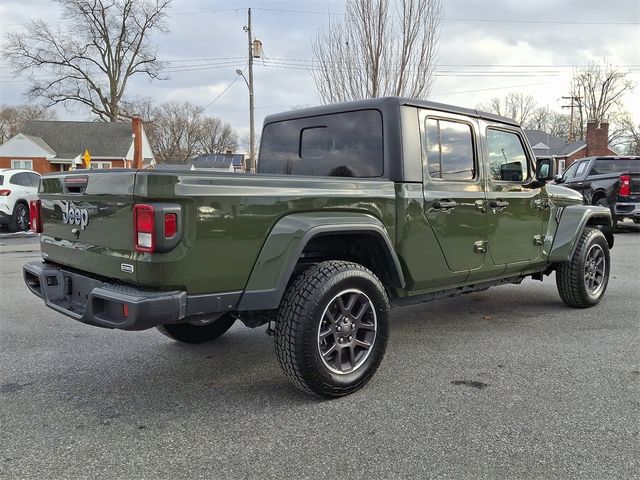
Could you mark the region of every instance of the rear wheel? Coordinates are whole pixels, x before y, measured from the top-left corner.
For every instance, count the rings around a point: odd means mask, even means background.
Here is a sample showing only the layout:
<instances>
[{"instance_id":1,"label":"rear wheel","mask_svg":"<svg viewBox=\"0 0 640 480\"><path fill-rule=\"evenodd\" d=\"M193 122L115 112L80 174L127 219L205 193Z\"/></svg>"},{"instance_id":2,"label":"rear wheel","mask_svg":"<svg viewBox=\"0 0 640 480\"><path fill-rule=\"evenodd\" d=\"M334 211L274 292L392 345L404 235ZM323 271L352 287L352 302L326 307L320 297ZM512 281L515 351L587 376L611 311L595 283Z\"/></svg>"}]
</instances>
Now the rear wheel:
<instances>
[{"instance_id":1,"label":"rear wheel","mask_svg":"<svg viewBox=\"0 0 640 480\"><path fill-rule=\"evenodd\" d=\"M556 282L559 293L564 303L572 307L585 308L596 305L602 298L607 288L610 271L610 255L607 241L600 230L589 228L585 228L580 237L574 253L570 261L559 265L556 272Z\"/></svg>"},{"instance_id":2,"label":"rear wheel","mask_svg":"<svg viewBox=\"0 0 640 480\"><path fill-rule=\"evenodd\" d=\"M609 209L611 212L614 230L615 229L617 228L617 222L622 220L622 217L616 216L613 211L607 199L605 198L600 198L595 204L595 205L604 207Z\"/></svg>"},{"instance_id":3,"label":"rear wheel","mask_svg":"<svg viewBox=\"0 0 640 480\"><path fill-rule=\"evenodd\" d=\"M385 290L378 278L370 271L361 265L344 261L326 261L309 268L288 287L278 312L275 333L277 358L284 371L297 387L307 392L323 397L339 397L355 392L366 384L376 371L385 353L388 335L389 303Z\"/></svg>"},{"instance_id":4,"label":"rear wheel","mask_svg":"<svg viewBox=\"0 0 640 480\"><path fill-rule=\"evenodd\" d=\"M17 203L14 210L9 227L10 231L15 232L21 231L25 231L29 230L29 209L25 204L21 203Z\"/></svg>"},{"instance_id":5,"label":"rear wheel","mask_svg":"<svg viewBox=\"0 0 640 480\"><path fill-rule=\"evenodd\" d=\"M172 339L180 342L193 344L213 341L228 331L235 322L235 318L228 314L226 314L214 320L200 319L178 324L168 324L157 327L160 332Z\"/></svg>"},{"instance_id":6,"label":"rear wheel","mask_svg":"<svg viewBox=\"0 0 640 480\"><path fill-rule=\"evenodd\" d=\"M638 218L633 218L633 220L632 218L633 222L637 224L640 223L640 219Z\"/></svg>"}]
</instances>

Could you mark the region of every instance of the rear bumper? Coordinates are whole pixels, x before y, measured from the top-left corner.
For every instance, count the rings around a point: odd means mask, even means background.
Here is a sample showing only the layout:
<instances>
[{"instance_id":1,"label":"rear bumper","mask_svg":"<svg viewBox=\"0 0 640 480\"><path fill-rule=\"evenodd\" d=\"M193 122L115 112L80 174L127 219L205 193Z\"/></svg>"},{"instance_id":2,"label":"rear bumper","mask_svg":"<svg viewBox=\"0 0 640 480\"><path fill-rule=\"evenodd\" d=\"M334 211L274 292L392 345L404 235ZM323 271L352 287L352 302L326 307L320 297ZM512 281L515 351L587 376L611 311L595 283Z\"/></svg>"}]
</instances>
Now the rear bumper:
<instances>
[{"instance_id":1,"label":"rear bumper","mask_svg":"<svg viewBox=\"0 0 640 480\"><path fill-rule=\"evenodd\" d=\"M620 216L631 218L640 218L640 203L624 203L621 202L614 204L614 214Z\"/></svg>"},{"instance_id":2,"label":"rear bumper","mask_svg":"<svg viewBox=\"0 0 640 480\"><path fill-rule=\"evenodd\" d=\"M239 299L241 292L234 292L218 295L189 296L183 291L147 291L124 285L111 283L48 263L37 261L26 264L23 268L24 281L31 292L43 299L47 306L80 322L96 326L126 330L142 330L165 324L183 322L187 316L219 313L232 310Z\"/></svg>"}]
</instances>

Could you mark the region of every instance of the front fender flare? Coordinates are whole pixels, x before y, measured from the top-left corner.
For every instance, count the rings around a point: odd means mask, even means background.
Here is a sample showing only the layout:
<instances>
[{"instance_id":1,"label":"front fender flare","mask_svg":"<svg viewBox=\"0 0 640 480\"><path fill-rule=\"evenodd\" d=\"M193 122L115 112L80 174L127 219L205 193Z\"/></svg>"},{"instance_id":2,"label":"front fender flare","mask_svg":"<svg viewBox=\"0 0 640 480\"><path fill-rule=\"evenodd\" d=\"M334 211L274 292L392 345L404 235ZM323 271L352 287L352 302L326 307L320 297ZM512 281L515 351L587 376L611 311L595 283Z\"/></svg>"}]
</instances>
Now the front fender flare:
<instances>
[{"instance_id":1,"label":"front fender flare","mask_svg":"<svg viewBox=\"0 0 640 480\"><path fill-rule=\"evenodd\" d=\"M549 262L565 262L571 259L577 246L577 242L584 228L589 224L593 224L600 226L608 233L613 229L613 223L610 210L604 207L584 205L571 205L563 208L558 221L558 225L550 252L549 257Z\"/></svg>"},{"instance_id":2,"label":"front fender flare","mask_svg":"<svg viewBox=\"0 0 640 480\"><path fill-rule=\"evenodd\" d=\"M398 276L401 287L405 284L401 266L388 234L382 222L372 216L365 214L345 212L328 212L324 213L309 213L288 215L279 220L272 229L263 246L251 273L244 292L237 308L238 311L277 309L282 297L301 254L309 241L315 236L330 233L371 233L382 238L388 250L388 255L392 262Z\"/></svg>"}]
</instances>

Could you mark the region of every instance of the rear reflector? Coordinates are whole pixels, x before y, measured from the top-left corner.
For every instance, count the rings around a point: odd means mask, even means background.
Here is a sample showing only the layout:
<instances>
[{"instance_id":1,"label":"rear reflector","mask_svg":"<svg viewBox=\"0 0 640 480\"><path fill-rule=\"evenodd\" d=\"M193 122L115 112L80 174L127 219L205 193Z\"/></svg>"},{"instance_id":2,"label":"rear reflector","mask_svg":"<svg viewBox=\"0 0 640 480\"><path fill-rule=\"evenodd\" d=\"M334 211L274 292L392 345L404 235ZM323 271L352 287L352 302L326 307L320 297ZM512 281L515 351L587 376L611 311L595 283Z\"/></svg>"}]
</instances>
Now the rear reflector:
<instances>
[{"instance_id":1,"label":"rear reflector","mask_svg":"<svg viewBox=\"0 0 640 480\"><path fill-rule=\"evenodd\" d=\"M174 213L166 213L164 216L164 237L169 238L173 237L177 231L177 215Z\"/></svg>"},{"instance_id":2,"label":"rear reflector","mask_svg":"<svg viewBox=\"0 0 640 480\"><path fill-rule=\"evenodd\" d=\"M30 202L29 208L30 212L30 230L36 233L42 233L41 207L41 200L34 200Z\"/></svg>"},{"instance_id":3,"label":"rear reflector","mask_svg":"<svg viewBox=\"0 0 640 480\"><path fill-rule=\"evenodd\" d=\"M11 194L11 190L9 189L0 189L0 196L9 196Z\"/></svg>"},{"instance_id":4,"label":"rear reflector","mask_svg":"<svg viewBox=\"0 0 640 480\"><path fill-rule=\"evenodd\" d=\"M621 175L620 178L620 182L619 195L623 197L626 197L630 196L630 175Z\"/></svg>"},{"instance_id":5,"label":"rear reflector","mask_svg":"<svg viewBox=\"0 0 640 480\"><path fill-rule=\"evenodd\" d=\"M155 220L154 209L152 205L144 204L136 204L134 207L134 238L136 251L150 253L154 252L155 246Z\"/></svg>"},{"instance_id":6,"label":"rear reflector","mask_svg":"<svg viewBox=\"0 0 640 480\"><path fill-rule=\"evenodd\" d=\"M128 318L129 314L129 309L128 304L123 304L122 306L123 312L123 316L126 318Z\"/></svg>"}]
</instances>

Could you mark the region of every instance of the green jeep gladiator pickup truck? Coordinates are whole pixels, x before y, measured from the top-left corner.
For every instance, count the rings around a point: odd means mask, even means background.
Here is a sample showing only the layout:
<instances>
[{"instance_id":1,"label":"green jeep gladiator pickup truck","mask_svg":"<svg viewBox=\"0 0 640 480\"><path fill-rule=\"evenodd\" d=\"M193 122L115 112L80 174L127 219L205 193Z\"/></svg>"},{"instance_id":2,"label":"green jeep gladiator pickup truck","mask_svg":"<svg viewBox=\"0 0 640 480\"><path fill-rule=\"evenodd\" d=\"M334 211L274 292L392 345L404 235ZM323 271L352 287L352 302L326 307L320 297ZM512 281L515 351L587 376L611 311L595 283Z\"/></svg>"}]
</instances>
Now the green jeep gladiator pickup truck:
<instances>
[{"instance_id":1,"label":"green jeep gladiator pickup truck","mask_svg":"<svg viewBox=\"0 0 640 480\"><path fill-rule=\"evenodd\" d=\"M42 176L38 200L31 204L32 228L39 232L43 260L24 265L24 278L29 289L53 309L86 324L131 331L155 327L176 341L195 343L212 340L225 333L238 318L247 326L273 325L277 357L287 376L302 390L324 397L342 396L358 390L371 378L383 358L389 333L390 305L411 304L523 281L527 276L539 280L554 271L561 299L570 307L592 307L603 298L610 272L609 248L613 245L611 212L604 207L584 205L580 193L545 182L554 177L550 161L536 162L520 126L508 119L464 108L401 98L382 98L292 111L265 118L257 174L234 174L200 171L138 170L77 171Z\"/></svg>"}]
</instances>

